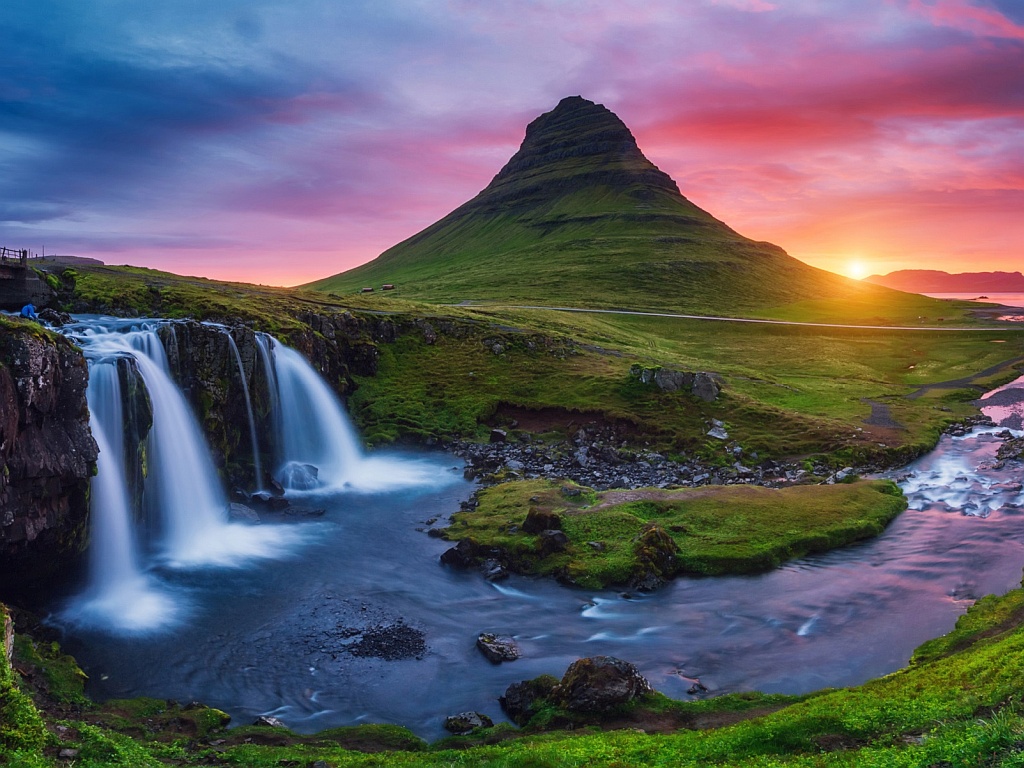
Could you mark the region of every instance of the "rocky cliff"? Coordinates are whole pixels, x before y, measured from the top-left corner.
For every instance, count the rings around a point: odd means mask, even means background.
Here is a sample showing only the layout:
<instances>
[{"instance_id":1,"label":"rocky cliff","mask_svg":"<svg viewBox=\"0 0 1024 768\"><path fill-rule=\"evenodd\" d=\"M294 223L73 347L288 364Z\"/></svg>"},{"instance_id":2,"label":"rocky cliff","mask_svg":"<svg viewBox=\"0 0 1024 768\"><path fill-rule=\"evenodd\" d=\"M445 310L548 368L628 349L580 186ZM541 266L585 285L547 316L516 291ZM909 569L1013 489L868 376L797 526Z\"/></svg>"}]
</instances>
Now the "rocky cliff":
<instances>
[{"instance_id":1,"label":"rocky cliff","mask_svg":"<svg viewBox=\"0 0 1024 768\"><path fill-rule=\"evenodd\" d=\"M85 391L88 379L87 365L80 352L68 340L44 331L37 325L0 319L0 594L37 585L68 573L85 547L87 532L89 479L94 472L98 451L89 428Z\"/></svg>"}]
</instances>

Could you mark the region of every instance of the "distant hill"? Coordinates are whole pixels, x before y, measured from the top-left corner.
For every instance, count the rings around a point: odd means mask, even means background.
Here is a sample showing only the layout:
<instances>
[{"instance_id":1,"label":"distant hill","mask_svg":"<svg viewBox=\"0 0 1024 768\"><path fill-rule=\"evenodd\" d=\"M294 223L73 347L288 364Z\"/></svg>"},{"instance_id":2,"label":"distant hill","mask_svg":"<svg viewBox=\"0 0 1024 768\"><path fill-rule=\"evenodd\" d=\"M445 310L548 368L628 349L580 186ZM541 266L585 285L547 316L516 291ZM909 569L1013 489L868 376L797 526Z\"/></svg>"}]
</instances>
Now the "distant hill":
<instances>
[{"instance_id":1,"label":"distant hill","mask_svg":"<svg viewBox=\"0 0 1024 768\"><path fill-rule=\"evenodd\" d=\"M936 270L900 270L884 275L875 275L865 278L865 281L901 291L916 293L987 293L1024 291L1024 275L1020 272L978 272L953 274Z\"/></svg>"},{"instance_id":2,"label":"distant hill","mask_svg":"<svg viewBox=\"0 0 1024 768\"><path fill-rule=\"evenodd\" d=\"M637 308L737 314L817 299L854 298L863 303L899 300L896 294L806 265L772 244L747 239L682 196L675 182L643 156L626 124L605 107L574 95L530 123L520 149L478 195L426 229L391 248L367 264L306 286L318 290L345 293L393 282L404 298L441 302L491 300L552 305Z\"/></svg>"}]
</instances>

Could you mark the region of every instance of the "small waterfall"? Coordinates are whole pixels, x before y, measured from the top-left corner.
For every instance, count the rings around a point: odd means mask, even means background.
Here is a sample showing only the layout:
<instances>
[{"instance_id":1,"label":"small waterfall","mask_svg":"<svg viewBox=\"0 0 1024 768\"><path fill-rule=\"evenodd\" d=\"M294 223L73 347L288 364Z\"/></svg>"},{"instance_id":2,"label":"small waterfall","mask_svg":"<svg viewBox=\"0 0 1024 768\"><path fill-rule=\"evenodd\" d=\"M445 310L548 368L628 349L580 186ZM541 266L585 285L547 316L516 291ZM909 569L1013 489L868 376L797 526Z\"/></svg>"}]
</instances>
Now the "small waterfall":
<instances>
[{"instance_id":1,"label":"small waterfall","mask_svg":"<svg viewBox=\"0 0 1024 768\"><path fill-rule=\"evenodd\" d=\"M290 493L323 492L343 490L367 493L381 492L403 487L429 487L445 482L430 462L365 455L360 447L357 434L338 398L318 372L295 350L271 340L264 352L264 362L272 368L267 379L276 385L277 416L275 420L278 457L277 478Z\"/></svg>"},{"instance_id":2,"label":"small waterfall","mask_svg":"<svg viewBox=\"0 0 1024 768\"><path fill-rule=\"evenodd\" d=\"M262 490L263 484L263 477L254 416L250 394L242 360L236 343L229 330L225 330L226 335L233 353L236 362L245 401L248 419L255 477L255 485L257 490Z\"/></svg>"},{"instance_id":3,"label":"small waterfall","mask_svg":"<svg viewBox=\"0 0 1024 768\"><path fill-rule=\"evenodd\" d=\"M275 343L273 337L263 333L256 333L257 349L263 368L270 406L270 416L273 427L272 434L274 455L280 458L280 441L279 437L283 430L280 418L280 407L278 385L274 359L274 349Z\"/></svg>"},{"instance_id":4,"label":"small waterfall","mask_svg":"<svg viewBox=\"0 0 1024 768\"><path fill-rule=\"evenodd\" d=\"M278 470L279 480L286 489L303 491L325 486L340 487L351 481L363 458L354 429L339 401L321 377L297 351L283 345L274 345L274 357L280 416L278 422L280 429L278 443L282 452L282 462Z\"/></svg>"}]
</instances>

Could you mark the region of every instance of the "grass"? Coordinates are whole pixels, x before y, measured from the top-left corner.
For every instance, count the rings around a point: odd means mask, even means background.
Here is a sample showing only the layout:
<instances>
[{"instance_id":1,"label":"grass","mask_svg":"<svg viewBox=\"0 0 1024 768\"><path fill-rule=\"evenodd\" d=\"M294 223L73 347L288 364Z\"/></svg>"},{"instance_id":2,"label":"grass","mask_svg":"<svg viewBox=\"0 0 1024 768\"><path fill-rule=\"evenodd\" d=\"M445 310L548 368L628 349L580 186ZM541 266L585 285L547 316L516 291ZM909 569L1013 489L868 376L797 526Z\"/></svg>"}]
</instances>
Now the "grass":
<instances>
[{"instance_id":1,"label":"grass","mask_svg":"<svg viewBox=\"0 0 1024 768\"><path fill-rule=\"evenodd\" d=\"M541 479L504 483L477 491L478 508L456 514L444 536L453 541L468 539L483 550L500 549L509 567L520 573L552 576L589 588L642 583L646 577L667 578L679 573L712 575L765 571L793 558L824 551L878 535L906 506L901 492L891 481L862 481L848 484L801 486L781 489L747 486L710 486L672 490L598 491ZM523 530L527 517L555 515L569 542L561 552L545 550L537 531Z\"/></svg>"},{"instance_id":2,"label":"grass","mask_svg":"<svg viewBox=\"0 0 1024 768\"><path fill-rule=\"evenodd\" d=\"M595 416L627 425L633 438L671 454L726 459L724 446L704 436L711 418L726 421L731 437L751 457L800 457L822 454L843 465L878 458L897 463L932 447L944 425L974 413L970 389L931 390L913 401L905 397L922 386L972 376L1000 363L1024 359L1024 330L1005 326L966 332L882 331L743 324L650 317L580 314L487 307L440 307L407 301L391 292L339 297L322 293L188 278L139 268L82 266L70 272L67 305L96 310L248 322L287 340L317 334L304 320L310 313L356 318L362 342L377 348L377 375L356 378L357 388L348 403L355 421L371 445L406 439L482 437L503 406ZM638 386L628 375L632 364L716 372L725 378L725 389L718 402L708 404L687 395ZM885 406L899 429L865 425L872 412L869 400ZM386 321L398 330L394 342L372 335L373 324ZM978 384L993 385L1013 377L1012 367L977 379ZM438 334L429 344L422 327L429 322ZM841 320L857 319L861 310L854 307ZM501 343L501 354L492 352L494 342Z\"/></svg>"}]
</instances>

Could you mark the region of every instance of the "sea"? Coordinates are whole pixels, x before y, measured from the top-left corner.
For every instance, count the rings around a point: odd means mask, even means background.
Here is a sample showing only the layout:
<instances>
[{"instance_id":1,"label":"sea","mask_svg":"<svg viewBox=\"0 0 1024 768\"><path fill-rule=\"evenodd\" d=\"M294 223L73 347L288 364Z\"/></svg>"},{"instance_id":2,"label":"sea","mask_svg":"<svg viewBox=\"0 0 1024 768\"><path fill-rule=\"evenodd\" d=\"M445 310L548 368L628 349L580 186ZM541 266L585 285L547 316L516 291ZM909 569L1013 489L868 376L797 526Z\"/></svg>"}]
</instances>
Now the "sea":
<instances>
[{"instance_id":1,"label":"sea","mask_svg":"<svg viewBox=\"0 0 1024 768\"><path fill-rule=\"evenodd\" d=\"M981 294L976 293L928 293L922 294L933 298L981 301L985 303L1001 304L1012 307L1020 308L1024 308L1024 293L1020 292L990 292Z\"/></svg>"}]
</instances>

